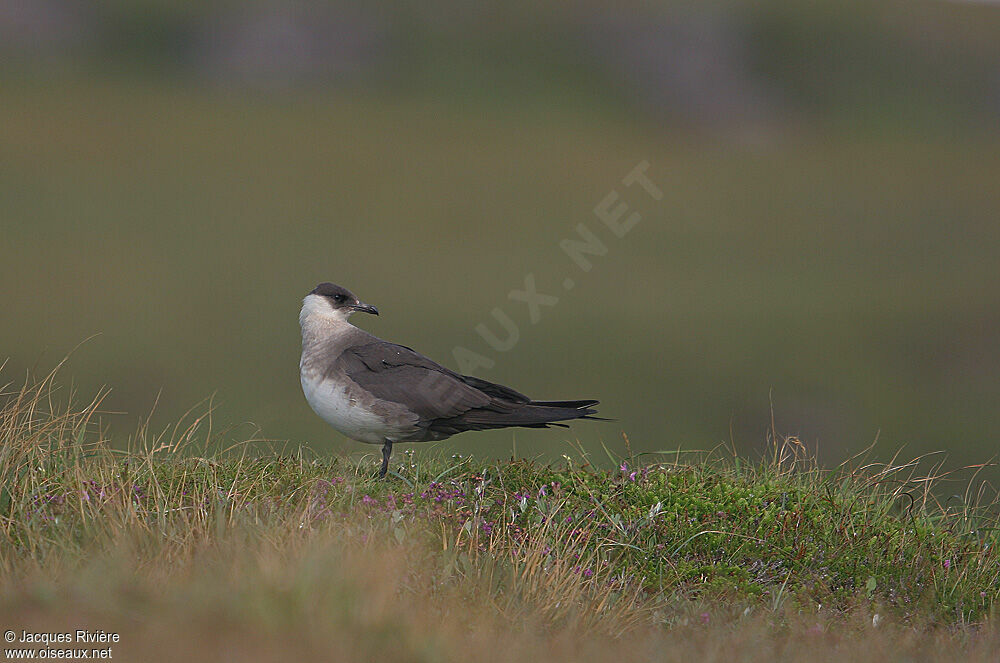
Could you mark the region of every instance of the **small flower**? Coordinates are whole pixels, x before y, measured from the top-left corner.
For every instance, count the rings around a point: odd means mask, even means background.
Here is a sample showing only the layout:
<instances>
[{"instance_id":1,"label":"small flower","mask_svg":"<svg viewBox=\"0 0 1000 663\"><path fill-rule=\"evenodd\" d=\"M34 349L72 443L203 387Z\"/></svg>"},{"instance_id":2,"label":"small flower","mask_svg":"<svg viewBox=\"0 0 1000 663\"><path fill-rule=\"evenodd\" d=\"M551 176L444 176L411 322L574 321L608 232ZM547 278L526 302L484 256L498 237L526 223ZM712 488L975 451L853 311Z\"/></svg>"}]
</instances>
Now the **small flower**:
<instances>
[{"instance_id":1,"label":"small flower","mask_svg":"<svg viewBox=\"0 0 1000 663\"><path fill-rule=\"evenodd\" d=\"M945 561L944 559L943 565L946 570L950 569L951 565L951 561L950 559L946 559Z\"/></svg>"},{"instance_id":2,"label":"small flower","mask_svg":"<svg viewBox=\"0 0 1000 663\"><path fill-rule=\"evenodd\" d=\"M627 473L629 470L627 463L623 461L620 467L620 471L623 473Z\"/></svg>"},{"instance_id":3,"label":"small flower","mask_svg":"<svg viewBox=\"0 0 1000 663\"><path fill-rule=\"evenodd\" d=\"M376 500L371 497L367 494L365 494L361 500L363 504L368 505L372 505L376 504Z\"/></svg>"},{"instance_id":4,"label":"small flower","mask_svg":"<svg viewBox=\"0 0 1000 663\"><path fill-rule=\"evenodd\" d=\"M589 578L593 576L593 571L588 568L583 570L582 575L587 578Z\"/></svg>"}]
</instances>

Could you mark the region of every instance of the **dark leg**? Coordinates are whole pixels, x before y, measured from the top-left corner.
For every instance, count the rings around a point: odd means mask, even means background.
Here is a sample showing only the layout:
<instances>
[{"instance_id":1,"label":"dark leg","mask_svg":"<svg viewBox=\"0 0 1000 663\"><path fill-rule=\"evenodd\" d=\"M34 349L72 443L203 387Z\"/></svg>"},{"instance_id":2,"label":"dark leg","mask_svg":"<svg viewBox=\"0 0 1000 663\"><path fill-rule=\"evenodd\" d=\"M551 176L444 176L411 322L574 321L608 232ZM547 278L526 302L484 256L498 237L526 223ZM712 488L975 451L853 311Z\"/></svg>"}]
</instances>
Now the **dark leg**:
<instances>
[{"instance_id":1,"label":"dark leg","mask_svg":"<svg viewBox=\"0 0 1000 663\"><path fill-rule=\"evenodd\" d=\"M384 478L388 470L389 461L392 450L392 441L387 439L386 438L382 450L383 460L379 476L380 478Z\"/></svg>"}]
</instances>

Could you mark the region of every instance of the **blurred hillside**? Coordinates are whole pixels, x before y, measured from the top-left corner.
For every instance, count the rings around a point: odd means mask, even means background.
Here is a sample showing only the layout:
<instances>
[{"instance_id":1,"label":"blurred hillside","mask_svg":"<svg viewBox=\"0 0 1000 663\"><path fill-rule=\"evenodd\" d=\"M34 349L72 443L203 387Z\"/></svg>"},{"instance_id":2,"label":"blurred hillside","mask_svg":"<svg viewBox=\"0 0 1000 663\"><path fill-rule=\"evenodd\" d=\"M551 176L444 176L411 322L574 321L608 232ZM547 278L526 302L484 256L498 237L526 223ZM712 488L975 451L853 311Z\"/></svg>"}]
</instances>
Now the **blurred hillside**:
<instances>
[{"instance_id":1,"label":"blurred hillside","mask_svg":"<svg viewBox=\"0 0 1000 663\"><path fill-rule=\"evenodd\" d=\"M796 434L833 462L879 438L885 453L905 444L909 455L946 448L954 462L984 461L997 450L1000 348L1000 186L1000 7L958 3L576 4L515 2L496 7L463 3L142 3L0 0L0 280L0 356L9 357L6 380L33 365L44 371L91 334L65 371L85 393L110 384L111 425L131 430L160 395L156 421L165 422L215 392L220 424L252 420L268 437L355 450L308 411L297 384L298 300L321 279L341 282L381 309L383 316L358 322L456 368L456 345L489 359L479 374L544 398L598 398L613 424L453 438L444 448L498 454L562 454L571 435L593 452L627 432L636 449L703 448L731 438L742 451L761 447L770 423L770 393L780 432ZM643 220L620 239L593 212L612 191ZM608 248L584 273L559 244L578 235L581 223ZM508 351L490 347L476 326L505 335L491 311L498 306L517 325L519 338ZM508 293L524 289L529 274L540 292L560 298L532 324L528 307ZM660 201L621 181L641 161L663 195Z\"/></svg>"},{"instance_id":2,"label":"blurred hillside","mask_svg":"<svg viewBox=\"0 0 1000 663\"><path fill-rule=\"evenodd\" d=\"M396 3L209 2L205 3L37 0L5 0L0 5L0 49L17 70L21 64L34 78L40 69L95 68L107 72L197 80L235 88L266 90L319 87L355 92L360 88L398 94L480 96L493 102L557 96L567 105L640 110L659 120L684 120L712 126L776 126L802 114L897 124L975 116L989 124L1000 111L1000 45L996 7L954 3L752 3L622 3L610 8L603 3L500 3L496 6L452 2Z\"/></svg>"}]
</instances>

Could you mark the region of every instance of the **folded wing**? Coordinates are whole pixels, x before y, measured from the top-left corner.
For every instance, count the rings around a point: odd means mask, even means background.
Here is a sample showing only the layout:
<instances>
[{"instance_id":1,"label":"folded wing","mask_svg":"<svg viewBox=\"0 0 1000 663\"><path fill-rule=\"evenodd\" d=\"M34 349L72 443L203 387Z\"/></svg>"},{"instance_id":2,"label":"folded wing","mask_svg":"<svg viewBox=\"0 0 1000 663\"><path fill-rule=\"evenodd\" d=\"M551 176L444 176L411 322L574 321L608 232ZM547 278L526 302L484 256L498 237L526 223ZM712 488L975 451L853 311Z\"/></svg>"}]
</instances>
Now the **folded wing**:
<instances>
[{"instance_id":1,"label":"folded wing","mask_svg":"<svg viewBox=\"0 0 1000 663\"><path fill-rule=\"evenodd\" d=\"M598 402L594 400L560 401L535 401L508 387L470 376L463 376L442 366L407 347L385 342L375 342L346 349L336 361L335 370L340 370L375 397L403 405L417 416L417 425L435 437L444 437L466 431L516 426L527 427L546 427L560 421L589 417L597 411L589 409Z\"/></svg>"}]
</instances>

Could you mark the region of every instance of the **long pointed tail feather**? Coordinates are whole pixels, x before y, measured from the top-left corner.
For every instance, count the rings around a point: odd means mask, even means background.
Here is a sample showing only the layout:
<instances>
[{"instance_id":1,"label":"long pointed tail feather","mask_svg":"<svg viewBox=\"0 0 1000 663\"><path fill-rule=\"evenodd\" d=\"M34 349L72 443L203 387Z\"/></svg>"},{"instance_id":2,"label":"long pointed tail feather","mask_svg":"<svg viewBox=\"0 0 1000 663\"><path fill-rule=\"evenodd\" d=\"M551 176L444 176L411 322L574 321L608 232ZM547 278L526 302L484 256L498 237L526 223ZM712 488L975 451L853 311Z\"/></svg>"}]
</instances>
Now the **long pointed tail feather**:
<instances>
[{"instance_id":1,"label":"long pointed tail feather","mask_svg":"<svg viewBox=\"0 0 1000 663\"><path fill-rule=\"evenodd\" d=\"M561 401L537 401L531 400L528 405L547 407L566 408L572 408L576 409L583 408L588 408L599 404L599 401L595 400L583 400Z\"/></svg>"}]
</instances>

